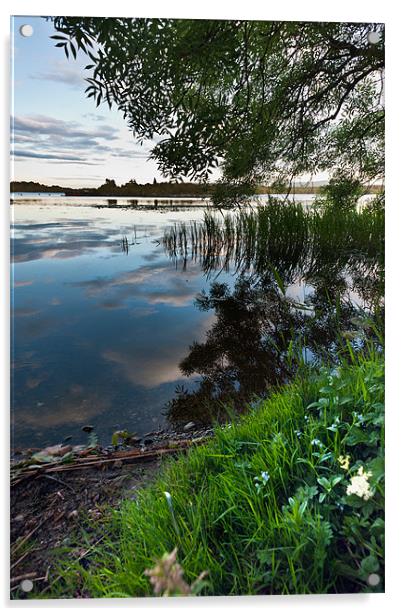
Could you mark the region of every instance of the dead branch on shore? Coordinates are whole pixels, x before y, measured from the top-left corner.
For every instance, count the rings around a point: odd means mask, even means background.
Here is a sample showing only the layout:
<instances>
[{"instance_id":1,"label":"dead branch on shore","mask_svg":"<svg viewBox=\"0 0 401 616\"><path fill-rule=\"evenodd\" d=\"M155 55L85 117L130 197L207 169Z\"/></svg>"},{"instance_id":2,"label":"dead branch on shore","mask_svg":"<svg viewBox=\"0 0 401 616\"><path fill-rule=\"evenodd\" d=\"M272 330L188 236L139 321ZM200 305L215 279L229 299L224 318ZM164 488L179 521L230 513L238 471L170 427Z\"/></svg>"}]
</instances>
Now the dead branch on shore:
<instances>
[{"instance_id":1,"label":"dead branch on shore","mask_svg":"<svg viewBox=\"0 0 401 616\"><path fill-rule=\"evenodd\" d=\"M39 468L19 467L16 465L11 469L14 476L11 481L11 486L14 487L24 480L42 477L57 480L56 478L50 476L49 473L55 473L81 470L98 466L100 467L111 464L126 464L152 461L162 456L181 452L185 450L190 446L202 442L208 438L207 436L194 439L185 439L157 448L153 448L147 451L137 448L127 451L117 451L99 455L87 455L74 459L70 462L61 463L56 459L52 462L41 464Z\"/></svg>"}]
</instances>

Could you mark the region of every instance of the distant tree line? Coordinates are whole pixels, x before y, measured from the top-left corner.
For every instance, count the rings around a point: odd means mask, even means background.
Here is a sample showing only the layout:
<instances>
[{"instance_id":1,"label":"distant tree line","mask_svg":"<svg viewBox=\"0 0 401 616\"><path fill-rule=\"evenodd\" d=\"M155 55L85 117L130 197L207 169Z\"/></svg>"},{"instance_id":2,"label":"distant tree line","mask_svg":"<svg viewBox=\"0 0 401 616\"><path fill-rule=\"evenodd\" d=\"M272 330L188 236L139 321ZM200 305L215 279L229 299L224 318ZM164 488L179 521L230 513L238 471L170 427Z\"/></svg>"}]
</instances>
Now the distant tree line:
<instances>
[{"instance_id":1,"label":"distant tree line","mask_svg":"<svg viewBox=\"0 0 401 616\"><path fill-rule=\"evenodd\" d=\"M141 184L132 179L119 187L113 179L106 178L105 182L97 188L74 188L55 185L47 185L32 181L10 181L10 193L63 193L69 196L110 196L133 197L161 197L165 196L174 197L204 197L213 195L219 188L220 184L185 182L157 182L155 178L152 183ZM285 185L271 187L262 185L257 187L256 194L316 194L324 192L325 186L306 185L304 186L296 185L289 186ZM383 187L379 185L362 186L361 194L382 192Z\"/></svg>"},{"instance_id":2,"label":"distant tree line","mask_svg":"<svg viewBox=\"0 0 401 616\"><path fill-rule=\"evenodd\" d=\"M158 182L154 179L153 183L140 184L132 180L120 186L116 184L115 180L107 178L103 184L96 188L78 188L64 187L57 185L53 185L49 186L38 182L29 181L10 181L10 192L15 193L21 192L46 193L63 193L70 196L100 196L155 197L161 197L165 196L178 197L206 196L212 193L212 185L206 186L206 184L185 182L176 183L170 182Z\"/></svg>"}]
</instances>

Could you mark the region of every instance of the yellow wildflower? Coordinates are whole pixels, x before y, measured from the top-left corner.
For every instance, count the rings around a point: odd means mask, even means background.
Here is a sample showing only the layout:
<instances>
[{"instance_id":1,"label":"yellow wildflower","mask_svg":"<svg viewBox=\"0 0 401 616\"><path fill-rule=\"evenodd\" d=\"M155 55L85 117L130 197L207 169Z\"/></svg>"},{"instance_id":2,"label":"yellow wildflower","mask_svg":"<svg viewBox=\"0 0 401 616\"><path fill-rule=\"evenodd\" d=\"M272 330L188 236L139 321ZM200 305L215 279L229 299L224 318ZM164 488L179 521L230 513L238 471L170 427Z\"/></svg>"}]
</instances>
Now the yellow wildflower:
<instances>
[{"instance_id":1,"label":"yellow wildflower","mask_svg":"<svg viewBox=\"0 0 401 616\"><path fill-rule=\"evenodd\" d=\"M338 459L339 464L340 462L340 467L345 470L348 470L350 465L350 456L348 455L344 456L340 455Z\"/></svg>"}]
</instances>

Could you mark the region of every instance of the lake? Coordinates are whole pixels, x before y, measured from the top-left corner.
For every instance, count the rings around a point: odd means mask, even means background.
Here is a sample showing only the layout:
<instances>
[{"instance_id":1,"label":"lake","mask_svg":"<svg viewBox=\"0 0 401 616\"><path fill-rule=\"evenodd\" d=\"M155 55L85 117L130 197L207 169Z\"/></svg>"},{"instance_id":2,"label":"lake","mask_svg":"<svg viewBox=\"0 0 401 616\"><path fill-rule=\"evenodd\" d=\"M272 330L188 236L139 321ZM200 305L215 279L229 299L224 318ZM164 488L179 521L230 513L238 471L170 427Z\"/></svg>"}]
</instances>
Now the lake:
<instances>
[{"instance_id":1,"label":"lake","mask_svg":"<svg viewBox=\"0 0 401 616\"><path fill-rule=\"evenodd\" d=\"M318 278L308 280L298 273L286 281L286 296L295 302L304 302L307 296L312 297L312 307L288 306L278 289L255 280L253 268L220 267L220 263L205 267L204 248L201 256L195 247L188 256L172 250L162 238L178 225L202 224L204 208L168 207L135 210L79 204L74 197L74 205L50 196L49 201L24 199L12 204L12 443L14 447L40 447L57 443L70 436L73 443L84 442L83 425L92 425L101 442L108 444L115 429L126 429L141 435L166 426L171 418L185 420L202 418L199 409L219 394L224 403L241 390L244 398L266 386L266 379L279 380L286 376L276 349L279 339L288 339L295 327L301 327L301 319L323 301ZM349 270L340 296L350 306L349 319L357 306L364 303L360 285L351 284ZM323 320L317 336L328 330ZM343 271L344 262L336 268Z\"/></svg>"}]
</instances>

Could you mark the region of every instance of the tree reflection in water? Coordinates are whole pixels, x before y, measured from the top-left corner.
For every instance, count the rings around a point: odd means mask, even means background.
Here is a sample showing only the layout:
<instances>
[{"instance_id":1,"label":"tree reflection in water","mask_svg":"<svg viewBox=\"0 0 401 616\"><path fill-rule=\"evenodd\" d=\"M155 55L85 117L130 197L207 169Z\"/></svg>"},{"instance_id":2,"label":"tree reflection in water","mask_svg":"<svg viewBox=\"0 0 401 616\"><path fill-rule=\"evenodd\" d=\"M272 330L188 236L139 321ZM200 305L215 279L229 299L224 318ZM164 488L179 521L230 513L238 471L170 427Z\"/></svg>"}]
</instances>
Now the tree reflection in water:
<instances>
[{"instance_id":1,"label":"tree reflection in water","mask_svg":"<svg viewBox=\"0 0 401 616\"><path fill-rule=\"evenodd\" d=\"M189 392L182 388L168 404L167 415L173 424L192 419L203 421L222 420L233 409L240 412L246 409L253 397L265 395L267 390L288 380L300 366L299 358L306 362L334 359L343 347L346 339L359 346L375 336L375 324L383 319L383 220L381 211L351 212L341 217L341 224L333 212L316 213L308 216L296 206L289 206L286 212L253 213L254 220L245 220L242 214L228 222L206 221L203 227L172 229L163 242L167 251L185 269L188 259L200 261L206 276L217 278L220 271L235 271L237 278L233 289L214 278L208 294L202 293L195 300L197 307L204 311L214 311L216 319L203 342L195 342L180 365L183 375L201 375L197 391Z\"/></svg>"}]
</instances>

